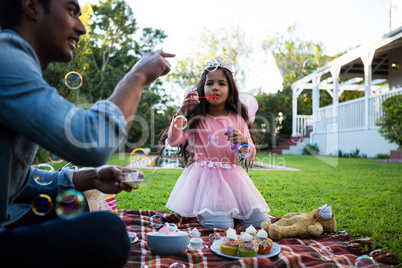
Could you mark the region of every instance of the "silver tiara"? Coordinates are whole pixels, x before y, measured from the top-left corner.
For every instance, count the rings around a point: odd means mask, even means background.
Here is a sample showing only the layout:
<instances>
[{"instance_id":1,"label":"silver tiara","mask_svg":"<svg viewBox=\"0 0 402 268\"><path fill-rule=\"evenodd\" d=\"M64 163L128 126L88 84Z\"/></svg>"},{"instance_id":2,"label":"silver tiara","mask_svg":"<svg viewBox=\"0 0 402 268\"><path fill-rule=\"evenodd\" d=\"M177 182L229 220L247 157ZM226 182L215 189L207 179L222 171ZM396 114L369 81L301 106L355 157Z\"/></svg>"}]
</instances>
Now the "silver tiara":
<instances>
[{"instance_id":1,"label":"silver tiara","mask_svg":"<svg viewBox=\"0 0 402 268\"><path fill-rule=\"evenodd\" d=\"M218 69L218 67L224 68L227 69L232 72L231 68L228 62L224 59L218 56L217 58L208 60L207 62L204 70L206 70L210 72L212 72Z\"/></svg>"}]
</instances>

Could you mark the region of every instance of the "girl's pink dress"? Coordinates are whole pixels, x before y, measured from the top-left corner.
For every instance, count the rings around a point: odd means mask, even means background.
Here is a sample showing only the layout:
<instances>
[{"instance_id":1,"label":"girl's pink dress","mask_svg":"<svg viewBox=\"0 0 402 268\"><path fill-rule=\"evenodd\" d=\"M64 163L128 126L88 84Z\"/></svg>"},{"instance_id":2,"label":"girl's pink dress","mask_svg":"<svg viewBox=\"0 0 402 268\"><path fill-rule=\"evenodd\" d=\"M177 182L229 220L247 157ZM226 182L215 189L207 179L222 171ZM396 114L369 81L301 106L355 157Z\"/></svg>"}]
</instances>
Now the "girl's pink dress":
<instances>
[{"instance_id":1,"label":"girl's pink dress","mask_svg":"<svg viewBox=\"0 0 402 268\"><path fill-rule=\"evenodd\" d=\"M194 163L187 167L176 183L167 203L166 207L174 211L182 216L191 217L207 212L213 215L230 215L234 218L245 220L249 218L254 209L258 209L262 212L270 212L267 204L243 168L238 165L239 161L238 150L231 150L231 143L227 140L228 136L224 134L230 126L241 131L247 137L251 150L251 154L246 160L251 160L255 155L255 147L251 139L249 130L244 119L240 116L230 112L228 116L222 117L215 117L207 114L200 122L196 130L189 133L178 129L174 125L181 129L183 123L183 119L172 120L168 135L168 144L173 147L179 146L188 138L190 144L189 148L194 151Z\"/></svg>"}]
</instances>

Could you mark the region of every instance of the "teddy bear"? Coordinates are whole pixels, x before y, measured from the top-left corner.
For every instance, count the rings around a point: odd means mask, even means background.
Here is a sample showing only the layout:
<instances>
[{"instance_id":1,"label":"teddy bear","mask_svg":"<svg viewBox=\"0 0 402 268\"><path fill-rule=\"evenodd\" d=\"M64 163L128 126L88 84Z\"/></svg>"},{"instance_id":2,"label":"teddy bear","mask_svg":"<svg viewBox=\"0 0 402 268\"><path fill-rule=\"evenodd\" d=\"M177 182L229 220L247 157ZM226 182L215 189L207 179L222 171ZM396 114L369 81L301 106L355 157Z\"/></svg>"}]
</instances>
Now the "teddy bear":
<instances>
[{"instance_id":1,"label":"teddy bear","mask_svg":"<svg viewBox=\"0 0 402 268\"><path fill-rule=\"evenodd\" d=\"M303 213L299 212L286 214L283 218L276 222L271 224L271 223L266 221L261 223L261 228L265 230L269 235L269 237L276 241L284 238L295 237L302 238L306 238L312 236L316 237L320 236L324 232L332 232L336 231L336 222L335 218L332 214L332 210L329 205L325 205L314 210L310 213Z\"/></svg>"}]
</instances>

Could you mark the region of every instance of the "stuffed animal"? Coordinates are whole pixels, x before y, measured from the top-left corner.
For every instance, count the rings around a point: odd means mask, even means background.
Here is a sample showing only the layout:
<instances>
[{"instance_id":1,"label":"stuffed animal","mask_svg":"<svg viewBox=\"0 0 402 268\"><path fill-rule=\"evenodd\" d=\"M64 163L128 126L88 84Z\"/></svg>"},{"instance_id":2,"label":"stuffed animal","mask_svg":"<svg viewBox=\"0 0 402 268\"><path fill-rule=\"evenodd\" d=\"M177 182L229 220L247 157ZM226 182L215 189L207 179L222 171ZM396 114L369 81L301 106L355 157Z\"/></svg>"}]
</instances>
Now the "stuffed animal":
<instances>
[{"instance_id":1,"label":"stuffed animal","mask_svg":"<svg viewBox=\"0 0 402 268\"><path fill-rule=\"evenodd\" d=\"M336 231L336 223L335 218L332 214L332 210L329 205L325 205L317 209L316 209L310 213L301 213L299 212L286 214L283 218L276 222L272 224L269 222L262 222L261 226L269 235L269 237L276 241L284 238L295 237L302 238L306 238L312 236L316 237L320 236L324 232L332 232Z\"/></svg>"}]
</instances>

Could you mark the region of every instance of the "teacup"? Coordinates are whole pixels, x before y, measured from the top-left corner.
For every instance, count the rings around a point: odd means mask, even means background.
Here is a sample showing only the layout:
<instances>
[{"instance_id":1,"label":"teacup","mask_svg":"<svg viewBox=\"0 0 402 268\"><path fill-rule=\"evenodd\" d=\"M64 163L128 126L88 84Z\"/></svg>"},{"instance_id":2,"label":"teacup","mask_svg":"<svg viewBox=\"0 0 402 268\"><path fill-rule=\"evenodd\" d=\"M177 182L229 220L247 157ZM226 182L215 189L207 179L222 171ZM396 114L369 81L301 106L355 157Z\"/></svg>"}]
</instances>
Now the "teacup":
<instances>
[{"instance_id":1,"label":"teacup","mask_svg":"<svg viewBox=\"0 0 402 268\"><path fill-rule=\"evenodd\" d=\"M124 180L121 182L135 189L139 188L139 184L144 181L142 180L144 179L139 178L139 173L137 170L136 172L124 173L123 172Z\"/></svg>"},{"instance_id":2,"label":"teacup","mask_svg":"<svg viewBox=\"0 0 402 268\"><path fill-rule=\"evenodd\" d=\"M134 232L128 232L128 236L129 236L131 244L132 243L134 243L137 238L136 233Z\"/></svg>"},{"instance_id":3,"label":"teacup","mask_svg":"<svg viewBox=\"0 0 402 268\"><path fill-rule=\"evenodd\" d=\"M194 238L190 239L190 244L193 249L202 249L203 247L203 240L200 238Z\"/></svg>"},{"instance_id":4,"label":"teacup","mask_svg":"<svg viewBox=\"0 0 402 268\"><path fill-rule=\"evenodd\" d=\"M126 181L135 181L137 180L139 176L139 172L138 171L134 171L136 172L123 173L124 179Z\"/></svg>"}]
</instances>

